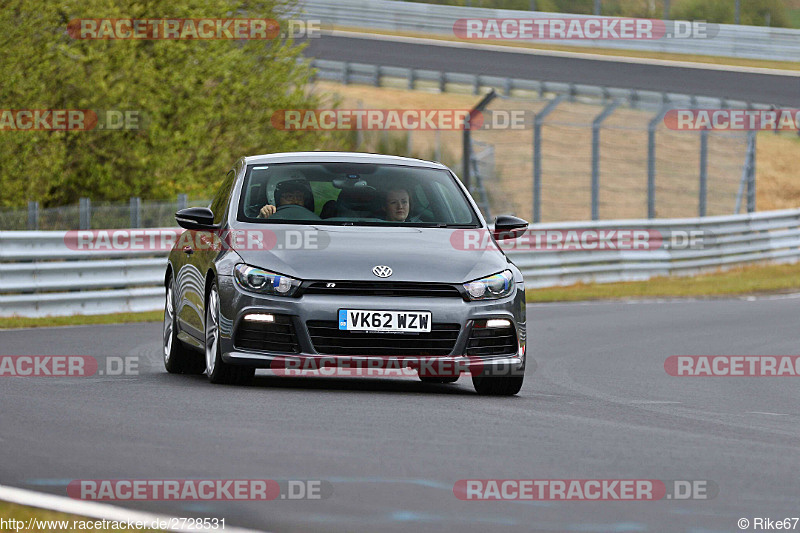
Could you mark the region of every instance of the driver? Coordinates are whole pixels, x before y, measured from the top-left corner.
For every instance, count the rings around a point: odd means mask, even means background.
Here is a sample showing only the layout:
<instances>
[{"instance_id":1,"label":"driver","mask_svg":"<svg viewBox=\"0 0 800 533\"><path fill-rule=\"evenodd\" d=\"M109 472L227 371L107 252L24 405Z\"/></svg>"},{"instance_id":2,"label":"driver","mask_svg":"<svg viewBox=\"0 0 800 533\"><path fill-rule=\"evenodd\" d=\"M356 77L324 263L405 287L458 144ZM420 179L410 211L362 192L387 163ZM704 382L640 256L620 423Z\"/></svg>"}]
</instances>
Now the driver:
<instances>
[{"instance_id":1,"label":"driver","mask_svg":"<svg viewBox=\"0 0 800 533\"><path fill-rule=\"evenodd\" d=\"M264 205L259 212L258 218L267 218L274 214L278 207L289 205L297 205L306 208L306 196L310 195L311 191L307 182L302 178L293 178L293 179L282 181L276 187L274 196L277 206L269 204Z\"/></svg>"}]
</instances>

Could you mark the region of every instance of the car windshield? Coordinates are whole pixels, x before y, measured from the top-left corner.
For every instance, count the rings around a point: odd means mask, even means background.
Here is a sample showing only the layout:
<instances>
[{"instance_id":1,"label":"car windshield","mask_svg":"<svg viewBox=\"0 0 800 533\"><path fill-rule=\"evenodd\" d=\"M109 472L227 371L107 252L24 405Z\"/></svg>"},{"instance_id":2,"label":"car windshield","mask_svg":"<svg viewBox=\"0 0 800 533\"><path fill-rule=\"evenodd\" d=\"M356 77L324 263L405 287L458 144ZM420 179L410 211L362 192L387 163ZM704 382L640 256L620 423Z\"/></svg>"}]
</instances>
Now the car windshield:
<instances>
[{"instance_id":1,"label":"car windshield","mask_svg":"<svg viewBox=\"0 0 800 533\"><path fill-rule=\"evenodd\" d=\"M449 171L440 169L394 165L355 163L284 163L248 166L238 211L238 220L259 223L279 223L345 225L464 227L478 227L479 220L463 192Z\"/></svg>"}]
</instances>

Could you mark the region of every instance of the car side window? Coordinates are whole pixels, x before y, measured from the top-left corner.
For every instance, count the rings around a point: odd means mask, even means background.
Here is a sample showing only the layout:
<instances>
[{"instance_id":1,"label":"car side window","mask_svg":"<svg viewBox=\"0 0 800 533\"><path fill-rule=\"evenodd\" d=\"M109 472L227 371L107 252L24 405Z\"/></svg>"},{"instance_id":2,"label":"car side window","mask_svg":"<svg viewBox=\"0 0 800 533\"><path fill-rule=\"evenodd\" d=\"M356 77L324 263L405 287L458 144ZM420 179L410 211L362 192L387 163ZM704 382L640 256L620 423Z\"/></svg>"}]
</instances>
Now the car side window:
<instances>
[{"instance_id":1,"label":"car side window","mask_svg":"<svg viewBox=\"0 0 800 533\"><path fill-rule=\"evenodd\" d=\"M228 172L212 202L210 208L214 215L214 224L220 224L223 220L227 212L230 202L231 192L233 184L235 180L235 173L233 169Z\"/></svg>"}]
</instances>

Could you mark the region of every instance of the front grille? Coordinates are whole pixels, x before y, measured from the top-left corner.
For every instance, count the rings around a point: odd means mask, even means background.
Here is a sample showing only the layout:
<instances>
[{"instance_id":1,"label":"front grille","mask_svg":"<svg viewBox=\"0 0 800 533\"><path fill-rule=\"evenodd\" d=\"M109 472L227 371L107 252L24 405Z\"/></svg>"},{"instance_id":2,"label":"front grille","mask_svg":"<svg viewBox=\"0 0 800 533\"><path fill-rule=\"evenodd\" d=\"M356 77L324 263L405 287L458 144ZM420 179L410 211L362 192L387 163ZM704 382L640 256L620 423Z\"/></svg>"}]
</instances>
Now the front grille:
<instances>
[{"instance_id":1,"label":"front grille","mask_svg":"<svg viewBox=\"0 0 800 533\"><path fill-rule=\"evenodd\" d=\"M234 345L239 348L251 350L268 351L286 353L299 353L300 349L294 325L290 317L285 315L275 315L275 322L261 322L242 320L237 328L234 340Z\"/></svg>"},{"instance_id":2,"label":"front grille","mask_svg":"<svg viewBox=\"0 0 800 533\"><path fill-rule=\"evenodd\" d=\"M414 334L375 333L340 330L337 321L308 321L307 326L315 350L320 354L341 355L368 355L439 356L448 355L453 351L460 329L459 324L432 324L431 332Z\"/></svg>"},{"instance_id":3,"label":"front grille","mask_svg":"<svg viewBox=\"0 0 800 533\"><path fill-rule=\"evenodd\" d=\"M476 327L473 325L469 338L466 351L468 356L483 356L494 355L515 354L518 349L516 334L513 325L505 328L496 328Z\"/></svg>"},{"instance_id":4,"label":"front grille","mask_svg":"<svg viewBox=\"0 0 800 533\"><path fill-rule=\"evenodd\" d=\"M316 281L311 283L302 290L302 294L352 295L397 297L443 297L462 298L461 292L455 286L442 283L395 282L352 281L322 282Z\"/></svg>"}]
</instances>

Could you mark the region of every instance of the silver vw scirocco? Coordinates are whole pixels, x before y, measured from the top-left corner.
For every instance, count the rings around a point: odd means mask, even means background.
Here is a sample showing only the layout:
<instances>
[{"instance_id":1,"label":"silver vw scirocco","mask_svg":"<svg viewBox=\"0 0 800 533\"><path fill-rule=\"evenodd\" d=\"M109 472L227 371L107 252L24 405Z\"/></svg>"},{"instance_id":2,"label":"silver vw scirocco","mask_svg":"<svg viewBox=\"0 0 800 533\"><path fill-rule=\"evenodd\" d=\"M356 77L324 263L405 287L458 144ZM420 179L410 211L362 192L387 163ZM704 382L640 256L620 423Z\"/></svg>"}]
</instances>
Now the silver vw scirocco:
<instances>
[{"instance_id":1,"label":"silver vw scirocco","mask_svg":"<svg viewBox=\"0 0 800 533\"><path fill-rule=\"evenodd\" d=\"M525 220L501 215L490 229L467 190L450 169L438 163L400 157L355 153L311 152L262 155L243 158L228 172L210 206L183 209L175 217L185 230L170 253L165 279L164 360L170 373L206 373L212 383L245 383L253 377L257 368L276 368L300 361L330 365L342 360L376 366L398 364L417 370L423 382L454 383L462 372L469 372L478 394L515 395L522 387L526 360L526 323L524 287L521 273L497 245L497 240L517 238L527 227Z\"/></svg>"}]
</instances>

